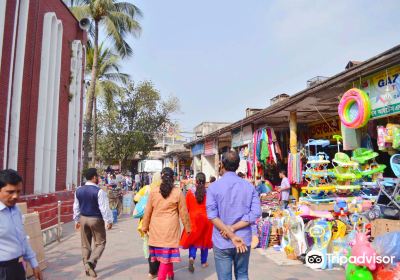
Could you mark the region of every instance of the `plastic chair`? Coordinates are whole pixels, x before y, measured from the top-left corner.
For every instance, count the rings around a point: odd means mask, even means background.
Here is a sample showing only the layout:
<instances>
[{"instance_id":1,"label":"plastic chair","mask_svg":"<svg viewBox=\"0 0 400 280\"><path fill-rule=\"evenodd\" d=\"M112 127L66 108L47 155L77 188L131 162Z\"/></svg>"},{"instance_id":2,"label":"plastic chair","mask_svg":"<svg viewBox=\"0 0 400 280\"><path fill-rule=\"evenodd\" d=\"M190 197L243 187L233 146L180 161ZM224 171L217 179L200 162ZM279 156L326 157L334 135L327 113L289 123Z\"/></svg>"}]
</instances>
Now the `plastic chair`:
<instances>
[{"instance_id":1,"label":"plastic chair","mask_svg":"<svg viewBox=\"0 0 400 280\"><path fill-rule=\"evenodd\" d=\"M390 165L392 170L397 178L398 179L391 180L387 180L385 177L385 180L378 183L380 187L380 191L378 195L379 199L378 200L378 204L385 204L388 206L396 206L400 211L400 206L398 202L396 200L397 198L400 194L400 154L396 154L391 157L390 161ZM381 203L382 201L386 201L388 203Z\"/></svg>"}]
</instances>

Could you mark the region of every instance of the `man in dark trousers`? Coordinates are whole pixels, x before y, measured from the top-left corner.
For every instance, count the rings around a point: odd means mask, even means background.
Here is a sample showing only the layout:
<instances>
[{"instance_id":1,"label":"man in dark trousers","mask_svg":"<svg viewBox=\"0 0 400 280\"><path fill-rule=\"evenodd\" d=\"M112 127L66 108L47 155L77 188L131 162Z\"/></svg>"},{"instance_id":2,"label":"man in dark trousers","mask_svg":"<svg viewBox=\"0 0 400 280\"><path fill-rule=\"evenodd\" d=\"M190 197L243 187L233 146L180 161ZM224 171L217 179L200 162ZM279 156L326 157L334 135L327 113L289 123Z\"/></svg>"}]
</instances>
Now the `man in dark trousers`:
<instances>
[{"instance_id":1,"label":"man in dark trousers","mask_svg":"<svg viewBox=\"0 0 400 280\"><path fill-rule=\"evenodd\" d=\"M18 173L14 170L9 169L0 171L0 280L26 280L22 259L30 263L33 270L34 277L37 279L42 279L42 275L36 257L27 239L22 220L22 216L16 204L22 190L22 179Z\"/></svg>"},{"instance_id":2,"label":"man in dark trousers","mask_svg":"<svg viewBox=\"0 0 400 280\"><path fill-rule=\"evenodd\" d=\"M107 193L98 187L99 177L95 168L89 168L87 171L85 176L87 180L86 184L78 188L75 193L74 210L74 219L76 223L75 228L81 231L82 251L83 262L85 267L86 276L97 277L95 270L97 263L105 248L106 240L106 234L105 227L109 230L112 228L113 218L112 213L109 207L109 203ZM94 240L94 248L91 247L92 239Z\"/></svg>"}]
</instances>

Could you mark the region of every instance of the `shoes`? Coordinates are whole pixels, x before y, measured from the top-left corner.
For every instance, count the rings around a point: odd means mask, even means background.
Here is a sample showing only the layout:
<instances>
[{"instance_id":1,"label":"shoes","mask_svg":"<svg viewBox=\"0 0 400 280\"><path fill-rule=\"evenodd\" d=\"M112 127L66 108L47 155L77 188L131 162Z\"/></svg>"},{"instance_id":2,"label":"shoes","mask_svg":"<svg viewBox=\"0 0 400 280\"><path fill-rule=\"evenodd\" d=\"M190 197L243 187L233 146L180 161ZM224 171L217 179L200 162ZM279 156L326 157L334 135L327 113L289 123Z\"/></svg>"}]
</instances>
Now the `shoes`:
<instances>
[{"instance_id":1,"label":"shoes","mask_svg":"<svg viewBox=\"0 0 400 280\"><path fill-rule=\"evenodd\" d=\"M87 275L93 277L97 277L97 274L94 269L94 265L92 263L88 262L85 265L86 276Z\"/></svg>"},{"instance_id":2,"label":"shoes","mask_svg":"<svg viewBox=\"0 0 400 280\"><path fill-rule=\"evenodd\" d=\"M148 279L154 279L158 277L158 275L154 275L149 273L148 275Z\"/></svg>"},{"instance_id":3,"label":"shoes","mask_svg":"<svg viewBox=\"0 0 400 280\"><path fill-rule=\"evenodd\" d=\"M189 259L189 263L188 270L192 273L194 273L194 269L195 271L194 266L194 260L193 259Z\"/></svg>"},{"instance_id":4,"label":"shoes","mask_svg":"<svg viewBox=\"0 0 400 280\"><path fill-rule=\"evenodd\" d=\"M253 249L257 248L257 247L259 243L259 238L256 236L252 236L251 247Z\"/></svg>"},{"instance_id":5,"label":"shoes","mask_svg":"<svg viewBox=\"0 0 400 280\"><path fill-rule=\"evenodd\" d=\"M208 263L204 263L203 265L202 263L202 268L207 268L209 266Z\"/></svg>"}]
</instances>

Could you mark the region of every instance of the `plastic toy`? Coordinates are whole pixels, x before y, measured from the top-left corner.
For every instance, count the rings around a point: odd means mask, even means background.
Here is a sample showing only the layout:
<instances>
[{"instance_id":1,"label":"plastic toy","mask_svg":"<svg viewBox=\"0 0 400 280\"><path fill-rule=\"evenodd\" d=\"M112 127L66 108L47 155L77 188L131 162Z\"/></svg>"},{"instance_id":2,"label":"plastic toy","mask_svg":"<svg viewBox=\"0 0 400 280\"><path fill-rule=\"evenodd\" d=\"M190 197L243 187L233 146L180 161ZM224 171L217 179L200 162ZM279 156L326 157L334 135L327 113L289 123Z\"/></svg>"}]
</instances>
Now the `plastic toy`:
<instances>
[{"instance_id":1,"label":"plastic toy","mask_svg":"<svg viewBox=\"0 0 400 280\"><path fill-rule=\"evenodd\" d=\"M373 271L373 274L374 280L391 280L400 279L400 264L399 262L396 266L392 267L385 267L385 265L381 264L377 264L377 267L375 271Z\"/></svg>"},{"instance_id":2,"label":"plastic toy","mask_svg":"<svg viewBox=\"0 0 400 280\"><path fill-rule=\"evenodd\" d=\"M386 151L389 146L385 141L385 136L389 135L388 134L386 127L382 126L378 126L377 129L377 141L378 149L382 151Z\"/></svg>"},{"instance_id":3,"label":"plastic toy","mask_svg":"<svg viewBox=\"0 0 400 280\"><path fill-rule=\"evenodd\" d=\"M334 212L336 216L347 216L348 214L348 208L346 200L338 199L335 204L334 207Z\"/></svg>"},{"instance_id":4,"label":"plastic toy","mask_svg":"<svg viewBox=\"0 0 400 280\"><path fill-rule=\"evenodd\" d=\"M331 239L332 233L331 228L331 224L325 220L324 219L320 219L311 222L310 221L306 230L313 239L314 243L312 247L312 250L320 251L323 256L324 254L324 261L321 266L322 269L326 269L328 266L327 249Z\"/></svg>"},{"instance_id":5,"label":"plastic toy","mask_svg":"<svg viewBox=\"0 0 400 280\"><path fill-rule=\"evenodd\" d=\"M371 271L368 270L368 268L364 267L357 266L351 263L349 263L347 264L346 273L346 280L372 280L374 279L372 274Z\"/></svg>"},{"instance_id":6,"label":"plastic toy","mask_svg":"<svg viewBox=\"0 0 400 280\"><path fill-rule=\"evenodd\" d=\"M330 258L328 260L328 268L332 270L333 266L340 265L345 265L341 263L340 262L340 258L346 256L349 250L349 245L346 239L342 237L332 240L331 244L332 254Z\"/></svg>"},{"instance_id":7,"label":"plastic toy","mask_svg":"<svg viewBox=\"0 0 400 280\"><path fill-rule=\"evenodd\" d=\"M296 255L299 256L305 253L307 249L307 247L305 239L305 233L304 222L302 218L298 216L291 216L289 219L290 229L289 227L289 232L291 237L290 239L297 242L294 245L292 241L292 245L294 248Z\"/></svg>"},{"instance_id":8,"label":"plastic toy","mask_svg":"<svg viewBox=\"0 0 400 280\"><path fill-rule=\"evenodd\" d=\"M358 266L365 266L369 268L371 270L375 270L376 266L376 264L374 261L377 255L375 251L372 247L370 242L368 241L368 237L363 233L358 232L356 236L356 239L351 251L351 256L356 258L354 263Z\"/></svg>"},{"instance_id":9,"label":"plastic toy","mask_svg":"<svg viewBox=\"0 0 400 280\"><path fill-rule=\"evenodd\" d=\"M347 228L346 224L343 221L339 220L334 220L332 223L332 240L340 239L345 237Z\"/></svg>"},{"instance_id":10,"label":"plastic toy","mask_svg":"<svg viewBox=\"0 0 400 280\"><path fill-rule=\"evenodd\" d=\"M318 197L313 197L315 200L322 199L329 193L335 191L335 186L331 184L333 173L327 169L330 163L328 155L322 151L318 152L318 147L325 147L330 144L330 140L318 140L310 139L306 145L307 149L308 159L306 165L307 170L303 172L305 179L308 183L306 187L302 187L302 193L306 194L311 198L310 194L318 195ZM315 153L314 155L311 155L311 147L314 147Z\"/></svg>"},{"instance_id":11,"label":"plastic toy","mask_svg":"<svg viewBox=\"0 0 400 280\"><path fill-rule=\"evenodd\" d=\"M324 218L329 220L333 220L334 217L333 216L330 211L317 211L311 210L308 206L304 205L299 205L297 214L301 217L310 219L319 218Z\"/></svg>"},{"instance_id":12,"label":"plastic toy","mask_svg":"<svg viewBox=\"0 0 400 280\"><path fill-rule=\"evenodd\" d=\"M346 127L351 128L359 128L365 126L369 120L371 115L371 106L369 97L367 93L362 90L356 88L352 88L346 92L343 96L340 101L338 110L339 116L342 122Z\"/></svg>"}]
</instances>

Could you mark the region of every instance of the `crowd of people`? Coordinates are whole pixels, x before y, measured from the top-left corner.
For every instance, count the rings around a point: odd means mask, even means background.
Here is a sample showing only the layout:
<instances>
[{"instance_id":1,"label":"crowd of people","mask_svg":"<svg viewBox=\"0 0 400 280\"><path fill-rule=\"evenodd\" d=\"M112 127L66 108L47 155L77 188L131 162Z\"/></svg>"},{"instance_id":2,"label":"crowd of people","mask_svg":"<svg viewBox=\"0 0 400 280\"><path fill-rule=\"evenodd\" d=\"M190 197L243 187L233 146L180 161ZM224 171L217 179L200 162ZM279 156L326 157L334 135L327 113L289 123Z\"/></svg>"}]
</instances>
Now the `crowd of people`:
<instances>
[{"instance_id":1,"label":"crowd of people","mask_svg":"<svg viewBox=\"0 0 400 280\"><path fill-rule=\"evenodd\" d=\"M216 272L219 280L231 280L234 274L235 279L248 279L250 251L258 246L256 220L261 217L260 197L271 191L269 182L260 178L253 182L243 178L242 174L236 173L240 159L236 152L230 151L223 155L219 168L220 178L211 177L208 182L204 173L197 173L194 179L181 182L180 188L176 183L174 171L166 166L160 173L154 173L142 188L137 186L139 179L130 180L119 174L108 174L101 179L94 168L86 172L87 183L76 190L74 209L74 219L82 237L82 255L86 274L93 277L97 275L95 269L106 243L106 228L111 229L113 221L106 193L98 186L100 180L113 187L120 186L124 189L132 188L135 192L134 200L137 206L143 205L142 215L138 215L138 231L144 243L144 253L149 265L148 279L157 278L161 280L174 279L174 264L181 261L180 250L189 250L188 270L194 274L197 252L200 251L200 264L203 269L208 267L208 253L211 248L213 252ZM277 188L281 195L281 208L286 208L289 201L289 186L285 171L281 171L279 175L282 180L281 186ZM91 244L92 238L95 244L93 250Z\"/></svg>"},{"instance_id":2,"label":"crowd of people","mask_svg":"<svg viewBox=\"0 0 400 280\"><path fill-rule=\"evenodd\" d=\"M144 242L144 252L149 264L149 279L157 278L161 280L174 279L173 264L181 261L180 249L189 250L188 271L195 273L195 261L199 249L201 268L208 268L208 251L213 249L216 272L219 280L231 280L233 275L240 280L248 279L248 273L250 250L258 245L256 221L261 215L260 197L271 191L269 183L259 178L254 182L241 178L241 174L236 174L240 159L236 152L230 151L223 155L220 165L220 179L211 178L208 183L205 174L198 173L193 182L188 181L180 187L176 186L174 171L170 168L164 168L161 173L154 173L143 187L138 186L141 182L135 178L118 174L105 174L101 177L94 168L89 168L85 173L86 183L75 191L74 212L75 228L81 232L82 258L86 274L92 277L97 277L96 266L105 248L106 242L106 229L110 230L113 225L113 217L110 206L109 193L99 186L106 184L112 188L121 188L125 190L137 190L134 200L145 205L143 216L139 219L138 230ZM2 248L8 248L0 253L0 279L9 279L5 275L13 274L22 276L14 279L24 279L25 272L20 260L24 259L32 265L35 279L43 279L35 255L26 239L23 228L21 214L15 205L20 195L22 179L15 170L1 170L0 175L0 221L6 234L0 241ZM281 208L286 208L289 202L289 182L286 176L286 172L282 170L279 175L282 180L281 186L274 189L281 193ZM13 234L17 228L17 234ZM182 233L181 224L184 228Z\"/></svg>"},{"instance_id":3,"label":"crowd of people","mask_svg":"<svg viewBox=\"0 0 400 280\"><path fill-rule=\"evenodd\" d=\"M181 261L180 254L180 249L189 250L188 270L194 274L197 251L200 250L200 263L202 268L208 267L208 251L213 248L215 265L218 278L222 280L231 279L234 273L236 279L248 279L248 268L250 251L258 246L258 234L255 222L261 216L260 197L271 191L269 181L267 188L266 181L259 178L253 182L245 179L241 173L235 174L239 164L239 157L237 153L232 151L224 154L220 166L220 179L211 176L208 183L204 173L197 173L194 179L182 180L179 188L174 185L174 171L169 168L164 168L159 179L160 174L155 174L153 183L141 189L135 197L137 203L146 196L147 202L144 217L140 219L138 229L142 238L148 247L148 253L144 252L149 261L149 279L174 279L173 264ZM289 200L289 186L285 171L282 170L279 175L282 180L281 186L277 188L281 195L281 202L282 208L286 208ZM180 226L180 220L184 228L182 232Z\"/></svg>"}]
</instances>

